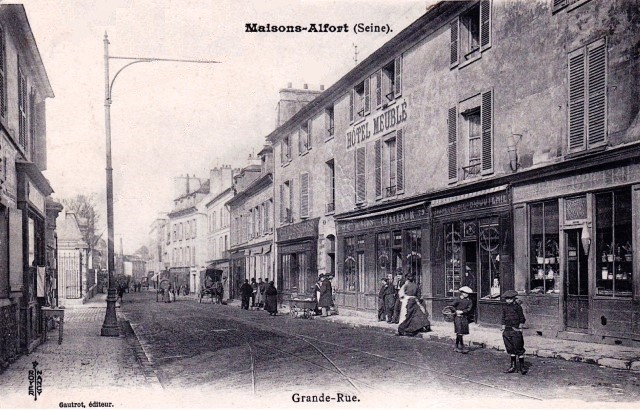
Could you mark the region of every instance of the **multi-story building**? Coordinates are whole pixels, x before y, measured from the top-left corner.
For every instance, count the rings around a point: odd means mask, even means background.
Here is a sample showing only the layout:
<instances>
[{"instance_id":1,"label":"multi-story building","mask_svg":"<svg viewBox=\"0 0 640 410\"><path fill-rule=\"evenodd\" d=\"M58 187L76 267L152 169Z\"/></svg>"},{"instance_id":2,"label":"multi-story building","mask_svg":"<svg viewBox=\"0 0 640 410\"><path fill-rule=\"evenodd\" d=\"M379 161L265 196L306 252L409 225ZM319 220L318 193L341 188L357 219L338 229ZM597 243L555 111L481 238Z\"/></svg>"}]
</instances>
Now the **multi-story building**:
<instances>
[{"instance_id":1,"label":"multi-story building","mask_svg":"<svg viewBox=\"0 0 640 410\"><path fill-rule=\"evenodd\" d=\"M22 352L30 352L40 343L42 332L40 307L50 303L56 262L55 255L47 251L46 238L46 229L56 225L47 223L46 199L53 191L49 183L42 173L47 166L45 119L45 100L54 96L23 5L1 5L0 10L0 222L0 321L0 369L4 368ZM55 217L56 211L48 216Z\"/></svg>"},{"instance_id":2,"label":"multi-story building","mask_svg":"<svg viewBox=\"0 0 640 410\"><path fill-rule=\"evenodd\" d=\"M169 261L167 257L167 245L171 245L171 237L168 228L168 219L165 215L161 215L152 222L149 237L148 250L149 248L149 260L146 267L149 278L152 277L169 268Z\"/></svg>"},{"instance_id":3,"label":"multi-story building","mask_svg":"<svg viewBox=\"0 0 640 410\"><path fill-rule=\"evenodd\" d=\"M224 165L220 168L215 168L210 171L211 191L207 198L202 201L203 210L206 215L207 245L204 249L206 253L204 257L206 265L204 275L209 275L215 281L221 281L224 289L224 295L228 298L230 290L230 270L229 257L230 235L230 213L225 204L233 197L233 175L240 171L233 168L229 165Z\"/></svg>"},{"instance_id":4,"label":"multi-story building","mask_svg":"<svg viewBox=\"0 0 640 410\"><path fill-rule=\"evenodd\" d=\"M231 239L230 250L231 274L230 297L235 298L239 297L238 290L245 279L253 278L267 280L275 279L273 260L273 221L274 209L273 186L273 165L272 150L270 146L265 146L259 153L257 158L249 158L250 165L244 168L235 176L233 189L235 194L225 205L229 207L230 217L230 235Z\"/></svg>"},{"instance_id":5,"label":"multi-story building","mask_svg":"<svg viewBox=\"0 0 640 410\"><path fill-rule=\"evenodd\" d=\"M172 242L166 247L170 258L169 273L169 278L173 285L177 289L182 286L186 286L191 291L196 291L200 267L204 265L204 261L198 258L199 252L206 243L205 220L204 215L198 210L198 206L209 193L209 180L188 176L176 178L176 199L174 199L174 207L168 215L169 220L168 227Z\"/></svg>"},{"instance_id":6,"label":"multi-story building","mask_svg":"<svg viewBox=\"0 0 640 410\"><path fill-rule=\"evenodd\" d=\"M267 140L274 145L274 185L277 204L275 224L276 228L278 287L285 299L292 294L304 294L311 295L319 273L335 274L335 241L336 235L333 217L335 210L335 173L334 148L335 133L334 120L334 108L333 104L321 105L316 104L317 100L296 108L299 112L293 120L285 121L268 136ZM310 96L317 97L321 91L312 91Z\"/></svg>"},{"instance_id":7,"label":"multi-story building","mask_svg":"<svg viewBox=\"0 0 640 410\"><path fill-rule=\"evenodd\" d=\"M283 221L299 221L295 213L313 212L307 191L296 189L296 181L305 188L321 174L322 164L331 164L333 185L323 184L334 199L337 249L336 300L342 311L360 311L375 317L378 278L398 274L415 274L434 320L439 320L442 308L452 302L462 284L474 289L475 315L481 326L500 324L500 293L508 289L518 290L530 327L545 335L629 344L640 335L638 300L640 296L640 213L640 173L638 99L638 9L632 1L571 1L498 2L484 1L440 2L356 66L269 136L280 164L275 169L276 202ZM335 136L327 142L314 131L324 120ZM313 154L323 143L333 147L324 156ZM294 181L293 189L286 191L286 181Z\"/></svg>"}]
</instances>

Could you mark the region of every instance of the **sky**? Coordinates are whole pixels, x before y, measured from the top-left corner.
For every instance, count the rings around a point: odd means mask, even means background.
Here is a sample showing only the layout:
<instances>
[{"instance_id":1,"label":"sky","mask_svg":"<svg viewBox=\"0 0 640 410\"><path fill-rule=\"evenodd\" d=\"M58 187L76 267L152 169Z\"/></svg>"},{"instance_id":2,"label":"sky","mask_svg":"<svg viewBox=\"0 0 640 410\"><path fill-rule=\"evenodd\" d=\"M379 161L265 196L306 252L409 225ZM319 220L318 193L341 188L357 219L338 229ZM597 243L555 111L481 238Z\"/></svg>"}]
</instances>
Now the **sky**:
<instances>
[{"instance_id":1,"label":"sky","mask_svg":"<svg viewBox=\"0 0 640 410\"><path fill-rule=\"evenodd\" d=\"M62 1L24 0L24 6L55 96L47 101L47 145L48 167L44 173L51 183L57 200L81 194L94 196L101 215L100 232L106 225L105 120L104 105L105 83L104 34L108 34L110 56L216 60L221 64L194 64L159 62L134 64L121 72L113 84L111 114L115 233L117 245L121 237L125 253L131 253L148 242L151 222L162 212L169 212L173 205L174 177L187 174L206 178L211 167L226 164L236 167L247 166L248 155L260 152L266 136L273 130L279 90L291 82L294 88L302 88L305 83L315 91L322 84L327 88L354 67L355 44L361 61L425 12L428 1L339 0L209 1L68 0ZM289 25L307 25L311 23L348 24L349 33L246 33L246 23ZM353 26L358 23L389 25L393 33L353 33ZM110 79L127 61L109 59Z\"/></svg>"}]
</instances>

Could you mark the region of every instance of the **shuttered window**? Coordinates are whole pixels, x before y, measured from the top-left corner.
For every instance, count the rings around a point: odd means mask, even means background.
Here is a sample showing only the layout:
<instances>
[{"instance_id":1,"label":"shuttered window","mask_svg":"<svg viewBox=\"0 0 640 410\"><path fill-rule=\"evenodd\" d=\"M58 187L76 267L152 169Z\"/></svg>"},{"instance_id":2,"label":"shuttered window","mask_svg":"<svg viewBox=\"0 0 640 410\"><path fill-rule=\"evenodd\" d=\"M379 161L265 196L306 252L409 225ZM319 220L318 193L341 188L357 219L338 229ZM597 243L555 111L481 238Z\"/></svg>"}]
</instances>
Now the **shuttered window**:
<instances>
[{"instance_id":1,"label":"shuttered window","mask_svg":"<svg viewBox=\"0 0 640 410\"><path fill-rule=\"evenodd\" d=\"M355 183L356 203L363 203L366 198L366 173L365 175L366 168L365 147L360 147L355 150Z\"/></svg>"},{"instance_id":2,"label":"shuttered window","mask_svg":"<svg viewBox=\"0 0 640 410\"><path fill-rule=\"evenodd\" d=\"M19 124L19 145L26 149L26 136L27 128L26 130L27 120L27 84L26 79L22 72L22 69L18 65L18 102Z\"/></svg>"},{"instance_id":3,"label":"shuttered window","mask_svg":"<svg viewBox=\"0 0 640 410\"><path fill-rule=\"evenodd\" d=\"M569 152L575 152L603 145L607 143L607 123L606 119L607 103L606 96L607 66L606 39L601 39L587 46L572 52L568 57L569 90L568 103L568 144Z\"/></svg>"},{"instance_id":4,"label":"shuttered window","mask_svg":"<svg viewBox=\"0 0 640 410\"><path fill-rule=\"evenodd\" d=\"M6 114L6 67L5 44L5 33L4 29L0 26L0 116L4 117Z\"/></svg>"},{"instance_id":5,"label":"shuttered window","mask_svg":"<svg viewBox=\"0 0 640 410\"><path fill-rule=\"evenodd\" d=\"M301 173L300 180L300 217L305 218L309 216L309 191L310 187L309 180L309 173Z\"/></svg>"},{"instance_id":6,"label":"shuttered window","mask_svg":"<svg viewBox=\"0 0 640 410\"><path fill-rule=\"evenodd\" d=\"M370 78L366 78L364 81L364 115L366 115L370 113L371 108L370 93L371 95L370 88Z\"/></svg>"},{"instance_id":7,"label":"shuttered window","mask_svg":"<svg viewBox=\"0 0 640 410\"><path fill-rule=\"evenodd\" d=\"M493 94L491 90L486 92L482 93L481 118L482 142L482 152L481 156L482 170L481 172L483 175L493 173L494 169L493 164Z\"/></svg>"},{"instance_id":8,"label":"shuttered window","mask_svg":"<svg viewBox=\"0 0 640 410\"><path fill-rule=\"evenodd\" d=\"M457 181L457 111L457 107L454 106L448 110L448 176L449 182L453 182Z\"/></svg>"},{"instance_id":9,"label":"shuttered window","mask_svg":"<svg viewBox=\"0 0 640 410\"><path fill-rule=\"evenodd\" d=\"M294 190L293 179L289 181L288 182L289 197L288 200L289 205L288 208L288 213L286 216L286 222L293 222L293 216Z\"/></svg>"},{"instance_id":10,"label":"shuttered window","mask_svg":"<svg viewBox=\"0 0 640 410\"><path fill-rule=\"evenodd\" d=\"M382 104L382 70L378 70L376 73L376 101L375 99L376 104L376 108L379 108Z\"/></svg>"},{"instance_id":11,"label":"shuttered window","mask_svg":"<svg viewBox=\"0 0 640 410\"><path fill-rule=\"evenodd\" d=\"M376 199L380 199L382 196L382 141L379 139L375 141L374 150L375 148L375 193Z\"/></svg>"},{"instance_id":12,"label":"shuttered window","mask_svg":"<svg viewBox=\"0 0 640 410\"><path fill-rule=\"evenodd\" d=\"M459 25L459 21L457 17L455 20L450 23L450 67L452 68L458 65L459 57L458 59Z\"/></svg>"},{"instance_id":13,"label":"shuttered window","mask_svg":"<svg viewBox=\"0 0 640 410\"><path fill-rule=\"evenodd\" d=\"M491 2L488 0L482 0L480 3L480 40L481 50L483 51L491 46Z\"/></svg>"},{"instance_id":14,"label":"shuttered window","mask_svg":"<svg viewBox=\"0 0 640 410\"><path fill-rule=\"evenodd\" d=\"M398 129L396 133L396 150L397 148L396 157L396 164L397 168L396 179L396 193L402 193L404 190L404 169L403 146L403 129Z\"/></svg>"},{"instance_id":15,"label":"shuttered window","mask_svg":"<svg viewBox=\"0 0 640 410\"><path fill-rule=\"evenodd\" d=\"M394 61L395 81L394 79L395 87L395 98L397 98L401 96L402 92L402 56L398 56Z\"/></svg>"},{"instance_id":16,"label":"shuttered window","mask_svg":"<svg viewBox=\"0 0 640 410\"><path fill-rule=\"evenodd\" d=\"M280 205L280 215L279 219L281 224L284 222L285 208L285 193L284 195L285 189L285 185L281 183L280 188L280 193L279 197Z\"/></svg>"},{"instance_id":17,"label":"shuttered window","mask_svg":"<svg viewBox=\"0 0 640 410\"><path fill-rule=\"evenodd\" d=\"M355 101L355 95L354 97L355 90L351 89L349 95L350 99L349 106L349 119L350 123L353 123L354 121L354 113L355 109L354 105Z\"/></svg>"}]
</instances>

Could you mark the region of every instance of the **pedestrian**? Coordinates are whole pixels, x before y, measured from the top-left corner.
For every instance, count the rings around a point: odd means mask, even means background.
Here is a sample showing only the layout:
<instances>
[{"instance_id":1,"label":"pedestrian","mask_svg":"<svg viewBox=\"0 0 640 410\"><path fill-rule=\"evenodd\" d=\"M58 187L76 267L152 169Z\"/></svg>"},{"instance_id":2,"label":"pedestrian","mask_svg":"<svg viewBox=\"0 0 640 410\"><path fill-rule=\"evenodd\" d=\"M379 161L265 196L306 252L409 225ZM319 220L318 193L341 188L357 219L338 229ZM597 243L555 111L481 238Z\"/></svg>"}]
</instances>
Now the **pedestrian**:
<instances>
[{"instance_id":1,"label":"pedestrian","mask_svg":"<svg viewBox=\"0 0 640 410\"><path fill-rule=\"evenodd\" d=\"M255 307L256 295L258 291L258 285L256 281L255 277L251 279L251 284L250 284L252 288L251 301L251 308L253 308Z\"/></svg>"},{"instance_id":2,"label":"pedestrian","mask_svg":"<svg viewBox=\"0 0 640 410\"><path fill-rule=\"evenodd\" d=\"M385 304L384 300L385 294L389 286L388 285L386 278L381 278L381 287L378 294L378 321L386 321L386 311Z\"/></svg>"},{"instance_id":3,"label":"pedestrian","mask_svg":"<svg viewBox=\"0 0 640 410\"><path fill-rule=\"evenodd\" d=\"M468 353L469 351L464 345L463 336L469 334L469 315L473 309L473 303L469 298L469 294L473 293L473 290L467 286L464 286L459 289L459 298L451 304L456 310L456 315L454 318L454 327L456 335L456 348L453 350L459 353Z\"/></svg>"},{"instance_id":4,"label":"pedestrian","mask_svg":"<svg viewBox=\"0 0 640 410\"><path fill-rule=\"evenodd\" d=\"M320 286L320 294L318 302L318 307L320 307L322 312L322 317L328 317L328 311L331 306L333 302L332 295L332 287L331 282L328 275L323 275L322 282Z\"/></svg>"},{"instance_id":5,"label":"pedestrian","mask_svg":"<svg viewBox=\"0 0 640 410\"><path fill-rule=\"evenodd\" d=\"M395 302L394 306L393 311L392 323L399 324L399 319L401 307L401 301L398 294L405 282L405 280L402 274L402 270L399 268L396 274L394 281L394 286L396 294Z\"/></svg>"},{"instance_id":6,"label":"pedestrian","mask_svg":"<svg viewBox=\"0 0 640 410\"><path fill-rule=\"evenodd\" d=\"M245 279L243 284L240 288L241 300L241 308L247 310L249 309L249 304L251 297L253 294L253 289L251 285L249 283L248 279Z\"/></svg>"},{"instance_id":7,"label":"pedestrian","mask_svg":"<svg viewBox=\"0 0 640 410\"><path fill-rule=\"evenodd\" d=\"M397 295L394 287L387 278L383 278L381 281L382 286L379 293L379 308L378 313L380 321L385 321L388 323L392 323L393 312Z\"/></svg>"},{"instance_id":8,"label":"pedestrian","mask_svg":"<svg viewBox=\"0 0 640 410\"><path fill-rule=\"evenodd\" d=\"M402 304L399 319L398 336L415 336L418 332L430 330L430 323L428 319L428 314L421 298L421 289L415 282L415 274L407 274L406 282L399 291L399 298Z\"/></svg>"},{"instance_id":9,"label":"pedestrian","mask_svg":"<svg viewBox=\"0 0 640 410\"><path fill-rule=\"evenodd\" d=\"M264 282L262 278L258 278L258 282L257 287L258 285L257 298L257 307L260 308L264 308L264 301L267 284L268 283Z\"/></svg>"},{"instance_id":10,"label":"pedestrian","mask_svg":"<svg viewBox=\"0 0 640 410\"><path fill-rule=\"evenodd\" d=\"M278 292L275 286L273 281L270 281L265 291L265 302L264 309L269 312L270 316L277 316L277 296Z\"/></svg>"},{"instance_id":11,"label":"pedestrian","mask_svg":"<svg viewBox=\"0 0 640 410\"><path fill-rule=\"evenodd\" d=\"M523 376L529 371L525 368L524 357L525 352L523 334L523 327L526 320L521 305L516 299L518 294L515 290L509 290L503 293L503 298L505 302L502 306L502 327L501 325L503 339L507 353L510 354L511 363L509 369L505 370L505 373L513 373L519 371Z\"/></svg>"},{"instance_id":12,"label":"pedestrian","mask_svg":"<svg viewBox=\"0 0 640 410\"><path fill-rule=\"evenodd\" d=\"M117 287L117 299L121 300L120 301L121 306L123 302L123 296L125 292L125 288L122 284L118 284Z\"/></svg>"},{"instance_id":13,"label":"pedestrian","mask_svg":"<svg viewBox=\"0 0 640 410\"><path fill-rule=\"evenodd\" d=\"M214 285L214 290L218 305L223 303L224 289L223 285L221 281L216 281Z\"/></svg>"}]
</instances>

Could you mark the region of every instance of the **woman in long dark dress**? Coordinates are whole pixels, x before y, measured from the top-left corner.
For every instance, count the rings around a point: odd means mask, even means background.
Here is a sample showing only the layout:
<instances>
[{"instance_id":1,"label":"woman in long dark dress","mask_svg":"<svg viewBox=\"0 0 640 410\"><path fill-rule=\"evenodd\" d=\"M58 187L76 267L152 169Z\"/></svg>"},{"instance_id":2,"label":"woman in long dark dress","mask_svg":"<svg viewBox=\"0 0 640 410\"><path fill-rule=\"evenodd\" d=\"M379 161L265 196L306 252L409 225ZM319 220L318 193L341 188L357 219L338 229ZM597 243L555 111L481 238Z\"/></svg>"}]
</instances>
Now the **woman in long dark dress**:
<instances>
[{"instance_id":1,"label":"woman in long dark dress","mask_svg":"<svg viewBox=\"0 0 640 410\"><path fill-rule=\"evenodd\" d=\"M274 281L270 281L266 290L265 291L265 300L264 309L272 316L276 316L277 312L277 290L274 285Z\"/></svg>"},{"instance_id":2,"label":"woman in long dark dress","mask_svg":"<svg viewBox=\"0 0 640 410\"><path fill-rule=\"evenodd\" d=\"M407 275L407 280L400 290L399 295L402 301L401 311L399 320L398 335L403 336L415 336L418 332L430 330L430 323L426 309L420 297L420 289L415 282L415 277L412 275Z\"/></svg>"}]
</instances>

